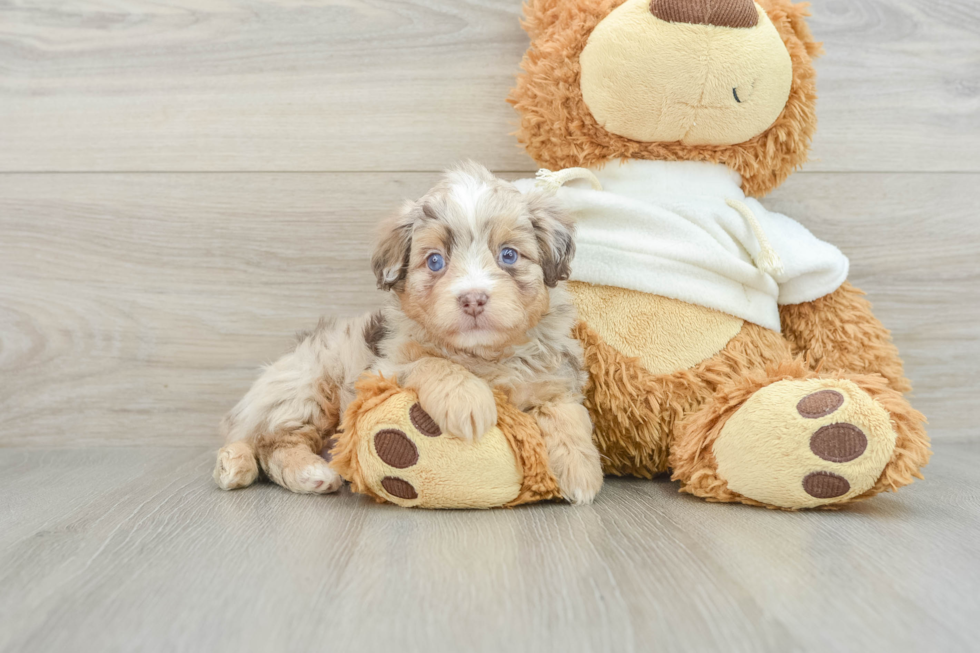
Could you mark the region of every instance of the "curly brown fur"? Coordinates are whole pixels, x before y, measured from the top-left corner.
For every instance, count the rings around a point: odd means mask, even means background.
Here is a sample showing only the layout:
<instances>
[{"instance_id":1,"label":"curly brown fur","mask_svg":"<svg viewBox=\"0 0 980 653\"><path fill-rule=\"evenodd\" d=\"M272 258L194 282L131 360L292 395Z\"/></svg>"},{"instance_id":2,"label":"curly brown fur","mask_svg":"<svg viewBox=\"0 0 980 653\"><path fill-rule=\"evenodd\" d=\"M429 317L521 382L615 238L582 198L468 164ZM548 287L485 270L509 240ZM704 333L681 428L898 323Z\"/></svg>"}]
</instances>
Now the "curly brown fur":
<instances>
[{"instance_id":1,"label":"curly brown fur","mask_svg":"<svg viewBox=\"0 0 980 653\"><path fill-rule=\"evenodd\" d=\"M807 356L814 368L827 372L841 371L862 374L878 373L885 377L894 390L903 393L911 391L911 384L904 375L903 364L889 332L873 314L870 302L864 297L865 293L846 282L832 293L809 303L780 306L780 315L784 337L790 342L795 354Z\"/></svg>"},{"instance_id":2,"label":"curly brown fur","mask_svg":"<svg viewBox=\"0 0 980 653\"><path fill-rule=\"evenodd\" d=\"M893 428L897 434L894 453L880 477L872 488L851 500L855 501L867 498L884 491L897 491L900 487L910 484L916 478L920 479L924 478L919 470L927 464L932 454L929 438L925 430L926 418L922 413L911 408L906 399L897 391L887 385L883 378L876 375L866 375L860 378L868 379L860 386L890 414Z\"/></svg>"},{"instance_id":3,"label":"curly brown fur","mask_svg":"<svg viewBox=\"0 0 980 653\"><path fill-rule=\"evenodd\" d=\"M812 61L821 51L820 44L814 41L805 21L808 4L793 4L787 0L760 0L759 4L764 8L783 39L792 61L793 76L789 99L777 120L763 133L743 143L727 146L689 146L678 143L643 143L610 133L601 127L587 108L581 92L579 57L596 25L625 0L533 0L525 9L525 28L533 40L522 62L523 71L508 99L521 115L520 127L516 135L532 157L543 166L554 169L574 167L601 167L609 161L623 158L696 161L724 163L742 175L744 193L760 197L770 192L806 161L816 124L816 97L815 74Z\"/></svg>"},{"instance_id":4,"label":"curly brown fur","mask_svg":"<svg viewBox=\"0 0 980 653\"><path fill-rule=\"evenodd\" d=\"M604 460L605 472L617 475L636 475L648 478L668 469L668 457L677 424L709 399L718 387L730 383L757 368L789 358L791 354L785 342L774 332L749 323L716 355L691 369L665 375L654 375L646 371L637 360L623 356L607 344L587 325L580 322L574 331L585 349L585 360L590 379L586 389L586 403L595 425L595 438Z\"/></svg>"}]
</instances>

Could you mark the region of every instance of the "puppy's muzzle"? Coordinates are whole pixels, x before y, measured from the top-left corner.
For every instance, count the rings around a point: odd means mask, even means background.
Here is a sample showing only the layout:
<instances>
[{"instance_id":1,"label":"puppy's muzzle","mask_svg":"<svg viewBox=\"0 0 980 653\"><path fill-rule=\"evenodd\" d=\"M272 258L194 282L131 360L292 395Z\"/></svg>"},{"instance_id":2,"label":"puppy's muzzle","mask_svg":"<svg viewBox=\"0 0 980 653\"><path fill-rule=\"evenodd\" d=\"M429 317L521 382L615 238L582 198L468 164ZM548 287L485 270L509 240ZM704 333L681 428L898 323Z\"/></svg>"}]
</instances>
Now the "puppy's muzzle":
<instances>
[{"instance_id":1,"label":"puppy's muzzle","mask_svg":"<svg viewBox=\"0 0 980 653\"><path fill-rule=\"evenodd\" d=\"M489 300L489 296L485 292L471 291L458 296L458 301L464 313L473 317L477 317L483 313L486 305Z\"/></svg>"}]
</instances>

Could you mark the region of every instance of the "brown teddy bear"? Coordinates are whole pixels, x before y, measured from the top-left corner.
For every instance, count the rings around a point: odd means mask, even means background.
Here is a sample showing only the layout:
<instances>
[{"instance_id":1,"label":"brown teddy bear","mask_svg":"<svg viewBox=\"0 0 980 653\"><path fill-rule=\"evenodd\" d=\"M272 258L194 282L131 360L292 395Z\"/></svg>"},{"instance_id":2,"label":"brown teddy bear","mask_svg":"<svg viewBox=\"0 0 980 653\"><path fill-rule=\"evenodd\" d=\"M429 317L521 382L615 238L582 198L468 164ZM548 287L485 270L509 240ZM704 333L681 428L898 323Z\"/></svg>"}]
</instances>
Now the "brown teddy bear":
<instances>
[{"instance_id":1,"label":"brown teddy bear","mask_svg":"<svg viewBox=\"0 0 980 653\"><path fill-rule=\"evenodd\" d=\"M577 253L570 284L581 319L577 333L584 346L590 375L587 401L607 474L649 476L670 470L684 491L712 500L793 509L843 504L911 483L931 455L923 418L902 396L911 389L896 349L862 293L847 282L847 258L788 217L769 212L755 199L773 190L805 161L816 123L814 58L820 51L807 26L805 5L779 0L533 0L526 8L526 27L532 41L510 101L522 116L518 138L543 169L536 184L553 187L578 222ZM447 505L447 498L427 502L424 477L409 500L388 494L379 482L391 470L377 460L373 431L402 424L411 433L406 407L396 408L392 400L371 410L390 413L379 427L363 404L348 416L339 469L359 489L403 505ZM504 497L480 500L482 480L469 485L467 505L502 505L554 496L553 480L510 440L511 449L498 455L519 469ZM350 454L358 445L377 479L368 480ZM538 485L535 492L517 482L525 473ZM450 466L453 453L442 453L437 467Z\"/></svg>"}]
</instances>

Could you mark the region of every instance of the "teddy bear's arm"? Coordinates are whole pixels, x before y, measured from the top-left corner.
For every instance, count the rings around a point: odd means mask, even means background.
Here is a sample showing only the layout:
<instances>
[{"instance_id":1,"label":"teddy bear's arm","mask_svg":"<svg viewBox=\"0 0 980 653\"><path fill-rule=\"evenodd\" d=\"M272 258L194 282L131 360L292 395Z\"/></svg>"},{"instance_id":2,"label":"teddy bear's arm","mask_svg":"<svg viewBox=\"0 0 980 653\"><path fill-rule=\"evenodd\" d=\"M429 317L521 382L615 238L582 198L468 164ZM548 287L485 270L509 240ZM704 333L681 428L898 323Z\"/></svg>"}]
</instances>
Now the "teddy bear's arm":
<instances>
[{"instance_id":1,"label":"teddy bear's arm","mask_svg":"<svg viewBox=\"0 0 980 653\"><path fill-rule=\"evenodd\" d=\"M911 384L904 374L902 361L888 331L873 314L870 302L864 297L864 293L846 282L834 292L811 302L780 306L780 313L783 334L790 343L795 354L809 356L811 366L825 372L878 373L885 377L892 388L903 393L911 390Z\"/></svg>"}]
</instances>

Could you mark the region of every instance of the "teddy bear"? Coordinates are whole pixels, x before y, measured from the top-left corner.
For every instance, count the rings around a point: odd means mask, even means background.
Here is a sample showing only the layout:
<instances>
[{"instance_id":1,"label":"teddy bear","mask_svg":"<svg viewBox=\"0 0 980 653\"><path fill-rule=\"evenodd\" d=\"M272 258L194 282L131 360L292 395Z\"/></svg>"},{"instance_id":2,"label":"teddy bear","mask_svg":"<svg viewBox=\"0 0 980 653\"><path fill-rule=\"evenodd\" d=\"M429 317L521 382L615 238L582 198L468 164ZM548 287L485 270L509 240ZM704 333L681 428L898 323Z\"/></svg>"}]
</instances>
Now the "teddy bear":
<instances>
[{"instance_id":1,"label":"teddy bear","mask_svg":"<svg viewBox=\"0 0 980 653\"><path fill-rule=\"evenodd\" d=\"M586 401L606 474L648 477L668 471L680 490L714 502L733 502L784 510L840 506L912 483L931 455L924 417L907 402L910 385L897 350L862 292L847 282L848 261L841 252L786 216L768 211L759 201L805 162L816 126L814 58L822 51L806 25L807 5L779 0L533 0L525 6L524 26L532 40L509 100L521 117L517 138L542 169L536 179L517 181L518 187L553 189L577 223L577 252L568 284L580 316L575 336L582 342L589 374ZM558 496L553 478L534 454L541 446L532 427L519 429L501 397L501 415L511 416L483 446L481 469L493 458L510 479L507 491L485 491L493 482L454 471L454 460L473 454L457 439L432 457L399 497L381 483L398 475L379 453L378 432L396 430L418 446L429 446L410 413L418 410L411 397L380 379L363 385L364 401L347 412L337 468L355 489L401 505L431 507L514 505ZM467 488L460 502L444 488Z\"/></svg>"}]
</instances>

